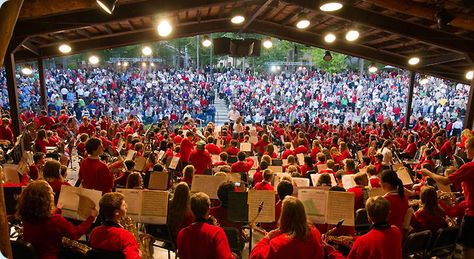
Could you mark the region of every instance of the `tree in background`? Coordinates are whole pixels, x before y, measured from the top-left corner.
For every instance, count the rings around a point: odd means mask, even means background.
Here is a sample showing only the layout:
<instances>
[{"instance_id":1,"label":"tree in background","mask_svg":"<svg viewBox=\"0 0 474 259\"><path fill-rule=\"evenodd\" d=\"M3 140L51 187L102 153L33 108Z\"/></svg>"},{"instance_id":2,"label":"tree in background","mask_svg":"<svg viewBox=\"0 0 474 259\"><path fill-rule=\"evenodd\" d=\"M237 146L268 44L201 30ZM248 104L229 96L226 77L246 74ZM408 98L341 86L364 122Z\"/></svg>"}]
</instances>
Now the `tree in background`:
<instances>
[{"instance_id":1,"label":"tree in background","mask_svg":"<svg viewBox=\"0 0 474 259\"><path fill-rule=\"evenodd\" d=\"M316 68L323 70L330 73L335 73L340 72L348 68L347 60L347 56L343 54L339 54L334 52L331 52L332 57L332 61L327 61L323 60L325 53L325 49L313 48L308 48L304 51L307 51L307 54L311 56L311 60Z\"/></svg>"}]
</instances>

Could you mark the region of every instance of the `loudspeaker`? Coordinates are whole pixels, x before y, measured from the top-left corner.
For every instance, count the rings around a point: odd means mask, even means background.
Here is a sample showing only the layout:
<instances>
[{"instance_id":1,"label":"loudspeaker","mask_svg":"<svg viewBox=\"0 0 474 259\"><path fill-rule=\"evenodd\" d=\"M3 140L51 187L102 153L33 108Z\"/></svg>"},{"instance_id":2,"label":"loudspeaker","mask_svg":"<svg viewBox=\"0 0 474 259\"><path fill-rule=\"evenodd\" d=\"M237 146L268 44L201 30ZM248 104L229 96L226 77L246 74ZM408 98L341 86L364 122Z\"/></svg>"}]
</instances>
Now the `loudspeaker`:
<instances>
[{"instance_id":1,"label":"loudspeaker","mask_svg":"<svg viewBox=\"0 0 474 259\"><path fill-rule=\"evenodd\" d=\"M214 42L214 55L229 55L233 57L256 57L260 56L261 45L261 41L256 39L250 39L240 40L224 38L218 38L213 40Z\"/></svg>"}]
</instances>

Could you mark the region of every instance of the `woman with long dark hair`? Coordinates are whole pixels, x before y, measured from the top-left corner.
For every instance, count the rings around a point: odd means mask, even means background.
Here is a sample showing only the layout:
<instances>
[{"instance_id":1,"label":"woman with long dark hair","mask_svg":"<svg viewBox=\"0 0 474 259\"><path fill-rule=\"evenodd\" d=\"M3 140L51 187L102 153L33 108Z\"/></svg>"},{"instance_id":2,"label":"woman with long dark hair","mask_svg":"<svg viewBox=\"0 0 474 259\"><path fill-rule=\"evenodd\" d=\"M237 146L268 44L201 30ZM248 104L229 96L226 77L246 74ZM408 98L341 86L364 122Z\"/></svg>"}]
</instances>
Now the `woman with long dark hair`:
<instances>
[{"instance_id":1,"label":"woman with long dark hair","mask_svg":"<svg viewBox=\"0 0 474 259\"><path fill-rule=\"evenodd\" d=\"M386 170L382 172L380 179L382 188L386 193L383 197L388 200L390 204L390 211L388 223L391 225L394 225L398 227L402 233L405 231L404 222L405 217L408 210L408 198L405 191L402 181L399 179L397 174L392 170Z\"/></svg>"},{"instance_id":2,"label":"woman with long dark hair","mask_svg":"<svg viewBox=\"0 0 474 259\"><path fill-rule=\"evenodd\" d=\"M167 222L171 230L172 234L174 240L176 240L178 234L181 229L188 226L194 222L194 217L191 211L190 206L190 190L186 182L182 182L177 185L172 199L170 202L168 212L169 210L168 218Z\"/></svg>"}]
</instances>

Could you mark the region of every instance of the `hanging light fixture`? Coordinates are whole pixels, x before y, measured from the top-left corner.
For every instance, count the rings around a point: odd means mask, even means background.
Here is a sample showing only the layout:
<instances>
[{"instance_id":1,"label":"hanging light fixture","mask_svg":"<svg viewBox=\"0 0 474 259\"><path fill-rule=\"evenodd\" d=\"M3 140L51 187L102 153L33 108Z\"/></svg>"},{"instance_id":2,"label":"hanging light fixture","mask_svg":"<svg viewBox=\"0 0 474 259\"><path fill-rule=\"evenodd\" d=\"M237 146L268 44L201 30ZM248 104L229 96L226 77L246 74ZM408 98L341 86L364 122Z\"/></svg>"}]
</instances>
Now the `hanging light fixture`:
<instances>
[{"instance_id":1,"label":"hanging light fixture","mask_svg":"<svg viewBox=\"0 0 474 259\"><path fill-rule=\"evenodd\" d=\"M309 27L310 23L310 22L305 15L301 15L299 19L297 23L296 22L296 27L299 29L304 29L308 27Z\"/></svg>"},{"instance_id":2,"label":"hanging light fixture","mask_svg":"<svg viewBox=\"0 0 474 259\"><path fill-rule=\"evenodd\" d=\"M31 67L30 66L26 66L21 69L21 73L26 76L30 76L33 72Z\"/></svg>"},{"instance_id":3,"label":"hanging light fixture","mask_svg":"<svg viewBox=\"0 0 474 259\"><path fill-rule=\"evenodd\" d=\"M243 11L239 9L235 9L233 13L231 18L231 22L234 24L240 24L244 22L245 21L245 17Z\"/></svg>"},{"instance_id":4,"label":"hanging light fixture","mask_svg":"<svg viewBox=\"0 0 474 259\"><path fill-rule=\"evenodd\" d=\"M349 29L351 30L348 30L345 36L346 40L352 42L358 39L360 34L359 33L358 31L354 29Z\"/></svg>"},{"instance_id":5,"label":"hanging light fixture","mask_svg":"<svg viewBox=\"0 0 474 259\"><path fill-rule=\"evenodd\" d=\"M324 38L325 42L330 43L334 42L336 39L336 35L332 33L327 33Z\"/></svg>"},{"instance_id":6,"label":"hanging light fixture","mask_svg":"<svg viewBox=\"0 0 474 259\"><path fill-rule=\"evenodd\" d=\"M420 58L415 56L413 57L412 57L408 60L408 64L412 65L412 66L416 65L420 62Z\"/></svg>"},{"instance_id":7,"label":"hanging light fixture","mask_svg":"<svg viewBox=\"0 0 474 259\"><path fill-rule=\"evenodd\" d=\"M465 79L472 80L473 80L474 76L474 70L470 70L472 71L468 71L465 76L467 78Z\"/></svg>"},{"instance_id":8,"label":"hanging light fixture","mask_svg":"<svg viewBox=\"0 0 474 259\"><path fill-rule=\"evenodd\" d=\"M59 49L60 52L65 54L70 53L72 49L71 48L68 44L64 44L60 45L58 49Z\"/></svg>"},{"instance_id":9,"label":"hanging light fixture","mask_svg":"<svg viewBox=\"0 0 474 259\"><path fill-rule=\"evenodd\" d=\"M155 65L152 61L150 64L151 67L155 67Z\"/></svg>"},{"instance_id":10,"label":"hanging light fixture","mask_svg":"<svg viewBox=\"0 0 474 259\"><path fill-rule=\"evenodd\" d=\"M93 55L94 56L89 57L89 63L93 65L95 65L99 63L99 58L97 56Z\"/></svg>"},{"instance_id":11,"label":"hanging light fixture","mask_svg":"<svg viewBox=\"0 0 474 259\"><path fill-rule=\"evenodd\" d=\"M262 45L263 43L264 48L269 49L273 46L273 45L272 41L270 37L268 37L264 39Z\"/></svg>"},{"instance_id":12,"label":"hanging light fixture","mask_svg":"<svg viewBox=\"0 0 474 259\"><path fill-rule=\"evenodd\" d=\"M342 8L343 6L343 5L342 1L338 0L321 0L319 5L319 9L322 11L327 12L331 12L336 11Z\"/></svg>"},{"instance_id":13,"label":"hanging light fixture","mask_svg":"<svg viewBox=\"0 0 474 259\"><path fill-rule=\"evenodd\" d=\"M325 51L325 56L324 54L323 60L328 62L332 60L332 56L330 52L331 51L326 50L328 51Z\"/></svg>"},{"instance_id":14,"label":"hanging light fixture","mask_svg":"<svg viewBox=\"0 0 474 259\"><path fill-rule=\"evenodd\" d=\"M169 36L171 33L173 29L171 25L168 20L164 19L160 21L157 27L158 33L160 36L165 37Z\"/></svg>"},{"instance_id":15,"label":"hanging light fixture","mask_svg":"<svg viewBox=\"0 0 474 259\"><path fill-rule=\"evenodd\" d=\"M203 35L202 45L205 47L210 47L212 45L212 41L210 40L209 36L205 35L204 37Z\"/></svg>"},{"instance_id":16,"label":"hanging light fixture","mask_svg":"<svg viewBox=\"0 0 474 259\"><path fill-rule=\"evenodd\" d=\"M455 16L448 12L446 9L442 8L436 12L435 16L437 23L438 29L442 30L444 29L454 20Z\"/></svg>"},{"instance_id":17,"label":"hanging light fixture","mask_svg":"<svg viewBox=\"0 0 474 259\"><path fill-rule=\"evenodd\" d=\"M122 65L120 61L118 61L117 64L117 66L121 66Z\"/></svg>"},{"instance_id":18,"label":"hanging light fixture","mask_svg":"<svg viewBox=\"0 0 474 259\"><path fill-rule=\"evenodd\" d=\"M151 55L153 51L152 50L149 46L146 46L142 48L142 54L146 56L150 56Z\"/></svg>"},{"instance_id":19,"label":"hanging light fixture","mask_svg":"<svg viewBox=\"0 0 474 259\"><path fill-rule=\"evenodd\" d=\"M124 66L122 67L126 67L130 64L126 61L125 62L124 61L122 65Z\"/></svg>"},{"instance_id":20,"label":"hanging light fixture","mask_svg":"<svg viewBox=\"0 0 474 259\"><path fill-rule=\"evenodd\" d=\"M101 8L108 13L111 14L113 13L115 6L118 0L96 0L96 1Z\"/></svg>"},{"instance_id":21,"label":"hanging light fixture","mask_svg":"<svg viewBox=\"0 0 474 259\"><path fill-rule=\"evenodd\" d=\"M369 66L368 71L371 73L376 73L378 70L378 68L375 63L373 63Z\"/></svg>"}]
</instances>

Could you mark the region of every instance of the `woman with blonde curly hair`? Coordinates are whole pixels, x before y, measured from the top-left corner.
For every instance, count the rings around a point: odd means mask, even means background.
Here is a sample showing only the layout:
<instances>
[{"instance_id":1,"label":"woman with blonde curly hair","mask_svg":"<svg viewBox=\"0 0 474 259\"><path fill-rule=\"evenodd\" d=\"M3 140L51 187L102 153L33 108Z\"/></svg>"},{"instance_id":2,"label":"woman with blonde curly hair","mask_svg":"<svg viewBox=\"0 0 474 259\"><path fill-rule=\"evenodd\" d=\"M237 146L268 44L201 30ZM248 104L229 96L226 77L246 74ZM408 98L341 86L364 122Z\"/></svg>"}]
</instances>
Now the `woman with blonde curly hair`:
<instances>
[{"instance_id":1,"label":"woman with blonde curly hair","mask_svg":"<svg viewBox=\"0 0 474 259\"><path fill-rule=\"evenodd\" d=\"M38 180L29 184L22 193L18 201L17 208L17 217L22 221L23 227L23 240L32 244L36 251L40 259L54 259L59 258L59 253L62 246L62 237L66 237L75 240L85 234L90 227L98 213L95 208L91 210L90 215L84 222L77 226L75 226L59 214L55 214L54 195L53 191L49 184L43 180Z\"/></svg>"}]
</instances>

